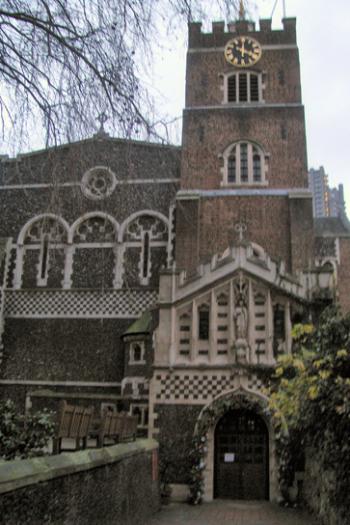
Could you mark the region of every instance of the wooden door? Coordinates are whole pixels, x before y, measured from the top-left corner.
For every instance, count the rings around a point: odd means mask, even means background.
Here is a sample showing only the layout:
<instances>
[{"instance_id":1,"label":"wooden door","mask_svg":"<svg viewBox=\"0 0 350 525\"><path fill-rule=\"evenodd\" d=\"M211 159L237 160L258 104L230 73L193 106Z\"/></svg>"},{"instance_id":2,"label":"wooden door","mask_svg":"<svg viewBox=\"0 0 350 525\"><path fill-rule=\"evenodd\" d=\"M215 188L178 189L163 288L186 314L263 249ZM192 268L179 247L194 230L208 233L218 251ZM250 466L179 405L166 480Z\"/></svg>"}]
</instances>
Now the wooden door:
<instances>
[{"instance_id":1,"label":"wooden door","mask_svg":"<svg viewBox=\"0 0 350 525\"><path fill-rule=\"evenodd\" d=\"M222 498L248 500L257 500L268 499L268 431L262 418L253 412L246 410L233 410L225 414L218 423L215 432L215 476L214 493L216 498Z\"/></svg>"}]
</instances>

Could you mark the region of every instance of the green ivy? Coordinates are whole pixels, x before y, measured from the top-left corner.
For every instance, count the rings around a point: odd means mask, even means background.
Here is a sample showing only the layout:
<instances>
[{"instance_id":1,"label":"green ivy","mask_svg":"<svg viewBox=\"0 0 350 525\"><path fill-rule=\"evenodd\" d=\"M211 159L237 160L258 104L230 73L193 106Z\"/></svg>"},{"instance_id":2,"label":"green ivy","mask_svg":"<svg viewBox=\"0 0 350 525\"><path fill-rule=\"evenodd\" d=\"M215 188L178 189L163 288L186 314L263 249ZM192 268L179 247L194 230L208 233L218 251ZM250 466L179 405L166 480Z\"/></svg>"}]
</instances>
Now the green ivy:
<instances>
[{"instance_id":1,"label":"green ivy","mask_svg":"<svg viewBox=\"0 0 350 525\"><path fill-rule=\"evenodd\" d=\"M322 470L335 470L337 480L329 495L331 505L337 508L338 512L345 515L350 512L350 501L348 495L350 483L350 446L348 437L350 433L350 315L343 317L335 307L330 307L322 315L316 328L310 325L295 325L292 334L294 340L293 355L279 359L270 393L270 408L272 412L276 436L277 452L279 459L279 481L283 496L288 499L288 486L292 485L298 452L306 446L312 447L317 453Z\"/></svg>"},{"instance_id":2,"label":"green ivy","mask_svg":"<svg viewBox=\"0 0 350 525\"><path fill-rule=\"evenodd\" d=\"M21 458L21 459L44 455L43 449L48 445L49 439L53 437L55 428L51 414L45 410L31 415L23 416L18 414L12 401L8 400L4 402L0 402L0 459L5 460L12 460L16 458Z\"/></svg>"}]
</instances>

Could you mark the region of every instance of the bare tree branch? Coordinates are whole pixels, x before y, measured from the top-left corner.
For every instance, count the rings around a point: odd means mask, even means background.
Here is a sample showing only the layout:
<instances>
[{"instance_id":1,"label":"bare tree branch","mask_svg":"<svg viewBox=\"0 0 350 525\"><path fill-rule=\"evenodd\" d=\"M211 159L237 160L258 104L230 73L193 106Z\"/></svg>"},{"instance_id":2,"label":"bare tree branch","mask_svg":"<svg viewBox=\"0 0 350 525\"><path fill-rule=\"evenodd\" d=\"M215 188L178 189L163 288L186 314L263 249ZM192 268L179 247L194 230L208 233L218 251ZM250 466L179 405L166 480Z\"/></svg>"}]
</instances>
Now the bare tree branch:
<instances>
[{"instance_id":1,"label":"bare tree branch","mask_svg":"<svg viewBox=\"0 0 350 525\"><path fill-rule=\"evenodd\" d=\"M166 124L159 115L151 119L154 113L144 77L157 36L157 23L175 25L204 16L206 3L199 0L0 0L0 79L1 83L0 100L0 129L4 140L8 138L9 129L13 132L17 126L22 133L31 118L35 115L45 130L45 144L49 145L69 139L80 139L93 131L98 114L107 113L109 117L108 125L111 130L123 136L145 136L159 140L157 124ZM239 0L214 0L224 16L233 16L238 7Z\"/></svg>"}]
</instances>

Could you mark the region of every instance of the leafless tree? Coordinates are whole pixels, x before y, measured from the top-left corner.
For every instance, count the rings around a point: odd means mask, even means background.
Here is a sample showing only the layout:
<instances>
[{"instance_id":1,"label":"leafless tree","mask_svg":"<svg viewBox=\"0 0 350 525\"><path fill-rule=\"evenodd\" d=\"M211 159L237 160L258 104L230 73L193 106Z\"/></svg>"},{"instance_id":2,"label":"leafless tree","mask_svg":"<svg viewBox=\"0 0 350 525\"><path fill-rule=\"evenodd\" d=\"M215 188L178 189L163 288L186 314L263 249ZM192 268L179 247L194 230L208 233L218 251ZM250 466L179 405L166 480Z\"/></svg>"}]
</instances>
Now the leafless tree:
<instances>
[{"instance_id":1,"label":"leafless tree","mask_svg":"<svg viewBox=\"0 0 350 525\"><path fill-rule=\"evenodd\" d=\"M151 59L151 48L157 40L157 29L160 24L171 26L208 14L207 2L198 0L0 0L0 113L2 138L7 141L12 133L17 139L27 137L34 131L43 130L46 146L84 137L96 127L96 117L103 124L104 116L108 114L108 127L122 136L155 136L157 132L154 122L151 98L143 80L145 71ZM239 0L214 0L222 16L233 16L239 8Z\"/></svg>"}]
</instances>

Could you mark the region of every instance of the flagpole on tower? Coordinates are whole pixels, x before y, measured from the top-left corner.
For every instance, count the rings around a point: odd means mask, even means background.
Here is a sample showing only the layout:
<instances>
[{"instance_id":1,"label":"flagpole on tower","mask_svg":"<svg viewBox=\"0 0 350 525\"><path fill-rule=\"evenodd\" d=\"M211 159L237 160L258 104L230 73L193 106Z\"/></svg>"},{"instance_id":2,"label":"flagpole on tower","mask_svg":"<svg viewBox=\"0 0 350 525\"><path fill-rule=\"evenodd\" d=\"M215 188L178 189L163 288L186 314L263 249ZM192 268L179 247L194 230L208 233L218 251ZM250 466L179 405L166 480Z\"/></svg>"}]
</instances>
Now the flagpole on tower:
<instances>
[{"instance_id":1,"label":"flagpole on tower","mask_svg":"<svg viewBox=\"0 0 350 525\"><path fill-rule=\"evenodd\" d=\"M286 18L286 0L283 0L283 18Z\"/></svg>"},{"instance_id":2,"label":"flagpole on tower","mask_svg":"<svg viewBox=\"0 0 350 525\"><path fill-rule=\"evenodd\" d=\"M240 0L239 14L239 18L240 20L244 20L245 18L245 10L243 0Z\"/></svg>"}]
</instances>

